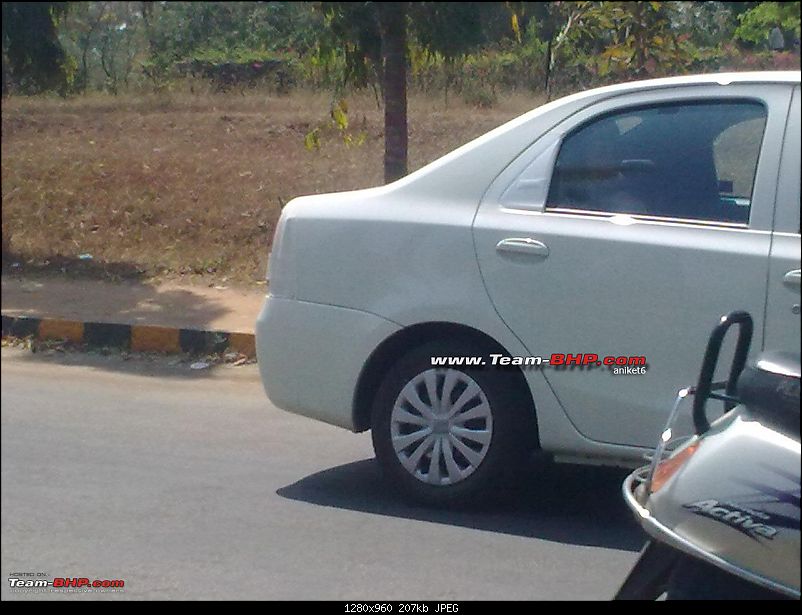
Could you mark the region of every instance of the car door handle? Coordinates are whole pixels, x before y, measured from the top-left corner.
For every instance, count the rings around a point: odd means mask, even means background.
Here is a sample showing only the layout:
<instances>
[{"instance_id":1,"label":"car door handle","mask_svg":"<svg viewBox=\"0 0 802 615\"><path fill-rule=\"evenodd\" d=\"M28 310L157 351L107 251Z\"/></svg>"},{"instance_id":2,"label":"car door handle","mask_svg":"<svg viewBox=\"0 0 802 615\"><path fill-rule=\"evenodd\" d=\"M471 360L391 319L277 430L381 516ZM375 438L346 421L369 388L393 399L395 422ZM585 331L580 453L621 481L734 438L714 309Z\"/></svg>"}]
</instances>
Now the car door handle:
<instances>
[{"instance_id":1,"label":"car door handle","mask_svg":"<svg viewBox=\"0 0 802 615\"><path fill-rule=\"evenodd\" d=\"M784 276L783 281L786 285L799 287L800 285L801 270L793 270L788 272Z\"/></svg>"},{"instance_id":2,"label":"car door handle","mask_svg":"<svg viewBox=\"0 0 802 615\"><path fill-rule=\"evenodd\" d=\"M499 242L495 249L500 252L509 252L520 253L538 256L545 258L549 255L549 250L547 246L540 241L529 238L507 238Z\"/></svg>"}]
</instances>

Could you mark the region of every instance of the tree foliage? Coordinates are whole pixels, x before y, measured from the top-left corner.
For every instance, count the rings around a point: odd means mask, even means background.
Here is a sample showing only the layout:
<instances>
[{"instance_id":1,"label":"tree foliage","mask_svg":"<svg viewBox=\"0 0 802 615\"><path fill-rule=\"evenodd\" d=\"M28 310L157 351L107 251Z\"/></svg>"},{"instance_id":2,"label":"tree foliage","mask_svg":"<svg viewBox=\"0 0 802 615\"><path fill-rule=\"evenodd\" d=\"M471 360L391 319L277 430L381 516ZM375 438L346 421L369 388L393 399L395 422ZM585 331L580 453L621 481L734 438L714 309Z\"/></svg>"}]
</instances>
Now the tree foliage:
<instances>
[{"instance_id":1,"label":"tree foliage","mask_svg":"<svg viewBox=\"0 0 802 615\"><path fill-rule=\"evenodd\" d=\"M283 63L279 90L301 82L313 88L333 88L338 99L346 88L373 87L378 101L383 79L379 2L194 2L86 1L82 2L3 3L3 76L9 75L13 91L33 93L49 89L78 92L101 88L111 92L132 88L164 89L188 74L226 88L240 73L248 86L255 82L247 66ZM493 103L501 89L524 87L551 95L552 90L576 89L615 79L716 69L722 65L753 69L792 64L798 55L799 2L620 2L558 1L546 2L410 2L407 6L407 61L411 86L448 95L452 92L480 106ZM779 27L791 56L769 57L768 33ZM201 71L186 71L187 66L204 67Z\"/></svg>"},{"instance_id":2,"label":"tree foliage","mask_svg":"<svg viewBox=\"0 0 802 615\"><path fill-rule=\"evenodd\" d=\"M800 2L762 2L738 16L739 25L735 33L738 38L744 41L759 45L765 44L768 40L769 32L776 27L788 34L795 36L798 41L800 34Z\"/></svg>"},{"instance_id":3,"label":"tree foliage","mask_svg":"<svg viewBox=\"0 0 802 615\"><path fill-rule=\"evenodd\" d=\"M68 59L58 39L57 30L58 21L67 13L69 2L3 2L2 7L3 94L7 93L6 58L10 69L10 75L21 91L33 93L54 89L64 92L72 75Z\"/></svg>"},{"instance_id":4,"label":"tree foliage","mask_svg":"<svg viewBox=\"0 0 802 615\"><path fill-rule=\"evenodd\" d=\"M495 42L499 35L499 28L492 29L505 16L504 3L495 2L410 2L404 19L407 29L409 46L433 54L438 54L447 62L451 62L484 44ZM320 2L319 7L325 18L325 27L320 34L319 52L325 56L340 52L345 60L344 83L359 87L381 82L381 55L380 2Z\"/></svg>"},{"instance_id":5,"label":"tree foliage","mask_svg":"<svg viewBox=\"0 0 802 615\"><path fill-rule=\"evenodd\" d=\"M153 86L159 89L164 88L175 75L172 69L176 63L196 60L221 64L245 62L249 59L262 60L290 55L300 57L308 55L316 43L317 33L320 29L320 19L308 2L177 2L143 2L143 17L148 51L147 58L142 64L144 74Z\"/></svg>"},{"instance_id":6,"label":"tree foliage","mask_svg":"<svg viewBox=\"0 0 802 615\"><path fill-rule=\"evenodd\" d=\"M320 9L325 16L325 30L318 49L321 56L330 56L340 49L345 63L340 89L350 84L360 87L378 84L384 96L385 110L385 180L391 181L405 174L407 167L407 137L406 94L408 41L413 41L419 49L442 56L450 69L454 60L486 41L483 18L493 10L497 11L501 3L463 2L321 2Z\"/></svg>"},{"instance_id":7,"label":"tree foliage","mask_svg":"<svg viewBox=\"0 0 802 615\"><path fill-rule=\"evenodd\" d=\"M670 66L674 71L683 72L681 68L688 64L691 54L673 28L678 3L646 1L626 2L583 3L587 8L583 16L585 28L578 29L586 36L599 40L603 48L597 57L596 66L600 77L610 73L627 74L635 79L655 73L659 66Z\"/></svg>"}]
</instances>

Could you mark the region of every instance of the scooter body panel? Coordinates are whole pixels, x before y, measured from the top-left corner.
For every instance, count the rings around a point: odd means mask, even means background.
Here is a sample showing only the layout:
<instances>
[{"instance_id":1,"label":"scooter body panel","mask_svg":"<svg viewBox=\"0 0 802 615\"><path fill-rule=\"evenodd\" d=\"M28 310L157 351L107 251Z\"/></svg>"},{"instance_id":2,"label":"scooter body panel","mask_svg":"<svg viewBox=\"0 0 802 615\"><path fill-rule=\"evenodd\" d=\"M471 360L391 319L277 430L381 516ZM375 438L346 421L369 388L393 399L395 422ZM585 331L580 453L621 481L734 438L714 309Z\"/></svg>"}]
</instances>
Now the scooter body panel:
<instances>
[{"instance_id":1,"label":"scooter body panel","mask_svg":"<svg viewBox=\"0 0 802 615\"><path fill-rule=\"evenodd\" d=\"M800 578L800 441L767 427L751 417L745 408L738 407L717 420L703 436L688 443L697 445L696 451L656 492L646 492L648 482L641 484L627 501L635 509L649 533L664 541L668 535L675 545L749 580L774 589L781 589L785 594L799 596Z\"/></svg>"}]
</instances>

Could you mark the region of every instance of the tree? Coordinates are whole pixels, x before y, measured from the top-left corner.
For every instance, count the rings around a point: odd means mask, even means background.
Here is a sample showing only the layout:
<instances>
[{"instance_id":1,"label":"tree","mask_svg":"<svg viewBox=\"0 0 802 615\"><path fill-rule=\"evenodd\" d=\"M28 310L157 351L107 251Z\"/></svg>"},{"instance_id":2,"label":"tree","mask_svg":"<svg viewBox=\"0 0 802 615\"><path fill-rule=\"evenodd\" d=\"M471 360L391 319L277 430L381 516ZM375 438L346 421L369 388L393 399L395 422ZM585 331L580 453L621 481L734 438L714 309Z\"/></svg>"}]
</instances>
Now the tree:
<instances>
[{"instance_id":1,"label":"tree","mask_svg":"<svg viewBox=\"0 0 802 615\"><path fill-rule=\"evenodd\" d=\"M134 67L134 61L139 51L138 38L140 21L140 12L132 5L139 4L132 2L117 1L107 3L107 8L99 38L99 51L101 67L105 76L105 86L112 94L116 95L121 81L127 87L130 74Z\"/></svg>"},{"instance_id":2,"label":"tree","mask_svg":"<svg viewBox=\"0 0 802 615\"><path fill-rule=\"evenodd\" d=\"M768 40L770 31L774 28L779 28L786 33L793 35L798 39L800 35L800 2L763 2L737 16L739 23L735 33L736 37L744 41L757 45L766 44Z\"/></svg>"},{"instance_id":3,"label":"tree","mask_svg":"<svg viewBox=\"0 0 802 615\"><path fill-rule=\"evenodd\" d=\"M485 2L411 2L410 7L410 31L418 47L442 57L445 63L446 72L445 97L447 102L449 88L454 78L454 66L457 60L471 50L492 39L494 34L486 32L488 28L492 29L497 14L505 15L503 3Z\"/></svg>"},{"instance_id":4,"label":"tree","mask_svg":"<svg viewBox=\"0 0 802 615\"><path fill-rule=\"evenodd\" d=\"M32 93L50 90L57 90L65 94L70 75L69 71L68 58L59 41L57 33L57 23L67 13L69 2L2 2L2 51L3 55L2 92L4 96L8 93L6 69L6 59L15 83L23 92Z\"/></svg>"},{"instance_id":5,"label":"tree","mask_svg":"<svg viewBox=\"0 0 802 615\"><path fill-rule=\"evenodd\" d=\"M534 7L535 17L543 23L541 28L547 41L547 59L546 86L547 98L551 93L551 81L558 48L568 48L587 68L593 68L598 76L615 75L638 78L658 72L682 72L689 63L691 55L678 34L675 27L680 3L644 1L620 2L611 1L603 2L578 1L574 2L552 2L546 6Z\"/></svg>"},{"instance_id":6,"label":"tree","mask_svg":"<svg viewBox=\"0 0 802 615\"><path fill-rule=\"evenodd\" d=\"M285 61L309 53L314 46L321 29L321 12L314 9L311 2L171 2L142 2L143 31L149 51L147 59L143 64L143 71L157 89L164 87L172 75L195 62L218 65L227 63L246 64L271 58Z\"/></svg>"},{"instance_id":7,"label":"tree","mask_svg":"<svg viewBox=\"0 0 802 615\"><path fill-rule=\"evenodd\" d=\"M584 18L598 4L606 4L583 1L557 1L553 2L513 2L507 3L512 13L512 27L520 41L520 32L527 28L528 22L534 21L537 35L546 45L544 57L544 88L547 100L551 99L553 86L553 82L558 52L565 44L576 39L578 30L583 30L586 26Z\"/></svg>"},{"instance_id":8,"label":"tree","mask_svg":"<svg viewBox=\"0 0 802 615\"><path fill-rule=\"evenodd\" d=\"M479 44L483 39L482 18L489 6L499 3L467 2L322 2L320 6L326 17L326 28L321 35L320 46L324 53L336 48L341 48L346 65L342 81L360 87L379 81L385 106L385 182L391 182L405 175L407 170L407 116L406 83L408 41L414 37L418 44L433 52L441 54L448 62Z\"/></svg>"},{"instance_id":9,"label":"tree","mask_svg":"<svg viewBox=\"0 0 802 615\"><path fill-rule=\"evenodd\" d=\"M75 91L86 92L89 82L89 67L90 53L96 43L96 35L100 27L106 11L107 7L105 2L77 2L63 23L63 39L68 52L71 52L79 57L78 71L75 81Z\"/></svg>"},{"instance_id":10,"label":"tree","mask_svg":"<svg viewBox=\"0 0 802 615\"><path fill-rule=\"evenodd\" d=\"M597 58L596 65L600 76L616 72L622 72L637 78L653 73L659 68L673 72L682 71L690 58L672 27L677 3L670 2L637 1L633 2L607 2L595 3L585 14L585 23L591 36L595 33L606 33L605 49Z\"/></svg>"},{"instance_id":11,"label":"tree","mask_svg":"<svg viewBox=\"0 0 802 615\"><path fill-rule=\"evenodd\" d=\"M547 100L551 97L551 73L553 58L553 45L555 36L559 28L560 17L559 12L559 2L510 2L506 4L511 12L511 26L520 44L523 32L527 30L530 22L534 22L537 37L546 43L546 51L544 57L544 84Z\"/></svg>"},{"instance_id":12,"label":"tree","mask_svg":"<svg viewBox=\"0 0 802 615\"><path fill-rule=\"evenodd\" d=\"M748 10L748 5L755 4L748 2L730 2L705 1L701 2L676 2L676 10L672 20L674 28L680 33L690 35L690 39L698 48L709 49L715 48L718 44L731 40L737 25L737 12Z\"/></svg>"},{"instance_id":13,"label":"tree","mask_svg":"<svg viewBox=\"0 0 802 615\"><path fill-rule=\"evenodd\" d=\"M384 109L385 138L384 169L385 182L389 183L407 174L408 142L407 109L406 31L407 2L381 2L378 7L382 44Z\"/></svg>"}]
</instances>

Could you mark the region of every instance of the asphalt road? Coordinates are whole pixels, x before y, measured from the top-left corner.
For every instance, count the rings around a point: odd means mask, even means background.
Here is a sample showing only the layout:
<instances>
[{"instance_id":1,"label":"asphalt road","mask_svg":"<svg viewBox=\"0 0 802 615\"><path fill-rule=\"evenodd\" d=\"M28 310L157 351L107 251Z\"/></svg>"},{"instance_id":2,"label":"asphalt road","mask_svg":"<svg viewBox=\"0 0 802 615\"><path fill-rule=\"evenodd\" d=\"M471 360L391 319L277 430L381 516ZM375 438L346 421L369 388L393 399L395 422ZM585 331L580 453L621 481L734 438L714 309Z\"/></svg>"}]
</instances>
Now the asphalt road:
<instances>
[{"instance_id":1,"label":"asphalt road","mask_svg":"<svg viewBox=\"0 0 802 615\"><path fill-rule=\"evenodd\" d=\"M471 600L609 599L634 562L643 539L618 495L623 471L569 466L531 467L531 480L506 499L479 511L435 511L407 504L387 491L373 462L369 434L357 435L282 412L266 401L254 365L197 371L167 361L71 354L48 356L2 348L2 599L184 599ZM12 593L8 580L11 573L43 574L42 578L71 577L125 580L124 593Z\"/></svg>"}]
</instances>

